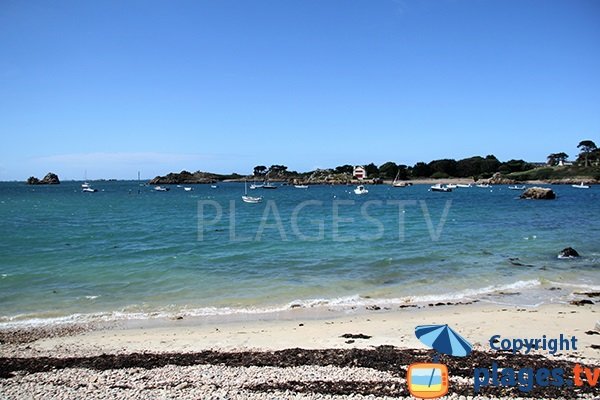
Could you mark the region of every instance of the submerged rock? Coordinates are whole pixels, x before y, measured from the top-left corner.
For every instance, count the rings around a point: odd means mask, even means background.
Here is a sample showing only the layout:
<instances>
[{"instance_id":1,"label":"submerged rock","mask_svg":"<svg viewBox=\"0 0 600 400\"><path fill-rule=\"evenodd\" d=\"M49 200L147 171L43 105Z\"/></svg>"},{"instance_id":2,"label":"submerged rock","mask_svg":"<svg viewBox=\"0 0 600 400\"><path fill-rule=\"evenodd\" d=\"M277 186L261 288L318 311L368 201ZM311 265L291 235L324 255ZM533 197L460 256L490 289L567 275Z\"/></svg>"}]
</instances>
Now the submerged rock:
<instances>
[{"instance_id":1,"label":"submerged rock","mask_svg":"<svg viewBox=\"0 0 600 400\"><path fill-rule=\"evenodd\" d=\"M521 194L520 198L525 199L555 199L556 196L552 189L539 187L533 187L526 190Z\"/></svg>"},{"instance_id":2,"label":"submerged rock","mask_svg":"<svg viewBox=\"0 0 600 400\"><path fill-rule=\"evenodd\" d=\"M578 252L574 249L570 247L567 247L560 252L558 256L559 259L571 258L575 258L580 256Z\"/></svg>"}]
</instances>

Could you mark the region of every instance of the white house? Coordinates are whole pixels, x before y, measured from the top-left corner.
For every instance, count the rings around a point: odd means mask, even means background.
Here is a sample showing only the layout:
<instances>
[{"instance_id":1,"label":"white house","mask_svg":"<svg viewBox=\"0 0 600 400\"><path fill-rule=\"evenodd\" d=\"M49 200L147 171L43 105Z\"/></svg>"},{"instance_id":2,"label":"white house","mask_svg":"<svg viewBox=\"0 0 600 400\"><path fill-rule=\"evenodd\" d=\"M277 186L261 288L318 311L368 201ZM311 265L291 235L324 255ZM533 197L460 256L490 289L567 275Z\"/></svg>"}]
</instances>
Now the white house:
<instances>
[{"instance_id":1,"label":"white house","mask_svg":"<svg viewBox=\"0 0 600 400\"><path fill-rule=\"evenodd\" d=\"M353 170L353 176L357 179L362 180L367 178L367 173L364 167L362 166L355 166Z\"/></svg>"}]
</instances>

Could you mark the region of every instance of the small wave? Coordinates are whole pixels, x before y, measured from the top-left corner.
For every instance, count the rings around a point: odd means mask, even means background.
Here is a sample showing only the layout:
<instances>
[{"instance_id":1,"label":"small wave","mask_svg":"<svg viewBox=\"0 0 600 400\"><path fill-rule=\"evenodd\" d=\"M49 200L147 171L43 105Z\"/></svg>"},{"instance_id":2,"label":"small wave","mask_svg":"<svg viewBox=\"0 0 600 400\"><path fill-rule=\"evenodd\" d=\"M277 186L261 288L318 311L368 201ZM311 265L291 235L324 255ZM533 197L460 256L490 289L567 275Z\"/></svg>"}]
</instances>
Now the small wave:
<instances>
[{"instance_id":1,"label":"small wave","mask_svg":"<svg viewBox=\"0 0 600 400\"><path fill-rule=\"evenodd\" d=\"M85 298L91 300L101 297L98 295L86 295Z\"/></svg>"},{"instance_id":2,"label":"small wave","mask_svg":"<svg viewBox=\"0 0 600 400\"><path fill-rule=\"evenodd\" d=\"M599 285L595 285L580 283L570 283L551 281L549 279L548 283L553 285L578 289L593 291L600 291L600 287Z\"/></svg>"},{"instance_id":3,"label":"small wave","mask_svg":"<svg viewBox=\"0 0 600 400\"><path fill-rule=\"evenodd\" d=\"M333 298L298 299L285 304L262 307L211 307L189 308L148 311L125 311L125 310L101 313L75 314L62 317L42 317L33 314L8 317L0 317L0 328L9 328L82 323L105 322L167 318L175 316L192 317L227 316L245 314L271 314L288 311L298 308L304 309L319 308L326 308L336 310L349 310L356 307L379 306L389 306L409 304L425 304L433 302L468 300L477 299L487 294L502 291L521 289L532 289L542 285L541 281L537 280L518 281L510 284L488 286L477 289L467 289L456 292L449 292L444 294L407 296L394 298L369 298L355 295ZM84 296L90 299L98 296ZM136 308L132 305L129 309Z\"/></svg>"}]
</instances>

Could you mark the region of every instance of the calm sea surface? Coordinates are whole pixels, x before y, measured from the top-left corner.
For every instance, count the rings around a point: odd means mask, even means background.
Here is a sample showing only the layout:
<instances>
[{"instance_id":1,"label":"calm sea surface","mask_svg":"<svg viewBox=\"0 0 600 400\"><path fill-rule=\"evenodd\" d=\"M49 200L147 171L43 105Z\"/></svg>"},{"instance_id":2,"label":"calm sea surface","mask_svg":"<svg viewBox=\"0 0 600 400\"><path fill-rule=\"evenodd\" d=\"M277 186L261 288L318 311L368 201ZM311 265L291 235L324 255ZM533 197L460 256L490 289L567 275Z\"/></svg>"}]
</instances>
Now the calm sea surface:
<instances>
[{"instance_id":1,"label":"calm sea surface","mask_svg":"<svg viewBox=\"0 0 600 400\"><path fill-rule=\"evenodd\" d=\"M250 194L265 196L261 204L242 203L244 184L194 185L191 193L172 184L168 192L155 192L152 187L140 187L137 182L95 182L98 193L81 193L80 182L65 182L56 186L28 186L22 183L0 183L0 327L23 324L152 317L168 315L210 315L277 311L299 306L338 308L375 304L382 306L411 302L464 301L471 300L528 305L567 301L574 290L600 290L600 186L585 190L564 186L553 187L559 198L552 201L523 201L508 186L457 188L451 193L430 192L425 184L406 188L367 186L369 193L358 197L350 186L313 186L305 190L286 185L275 190L253 190ZM571 245L583 256L576 260L557 260L558 252Z\"/></svg>"}]
</instances>

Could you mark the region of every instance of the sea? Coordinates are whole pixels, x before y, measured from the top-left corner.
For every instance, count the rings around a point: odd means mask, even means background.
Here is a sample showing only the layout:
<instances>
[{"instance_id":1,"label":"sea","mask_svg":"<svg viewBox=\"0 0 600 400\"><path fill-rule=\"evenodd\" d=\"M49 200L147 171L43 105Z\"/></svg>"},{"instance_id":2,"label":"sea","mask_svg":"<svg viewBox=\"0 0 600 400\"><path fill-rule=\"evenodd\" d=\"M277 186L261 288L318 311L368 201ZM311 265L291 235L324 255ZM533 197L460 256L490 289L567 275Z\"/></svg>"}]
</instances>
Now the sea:
<instances>
[{"instance_id":1,"label":"sea","mask_svg":"<svg viewBox=\"0 0 600 400\"><path fill-rule=\"evenodd\" d=\"M431 192L428 184L396 189L388 185L366 185L368 194L354 194L355 186L314 185L304 189L281 185L275 190L247 190L243 182L191 186L191 192L178 185L165 185L171 190L160 192L134 181L92 181L95 193L82 193L81 182L63 182L59 185L33 186L15 182L0 182L0 328L80 322L138 320L191 316L198 317L243 315L250 319L294 309L325 309L343 312L374 306L393 309L403 305L424 305L441 302L477 302L535 307L543 304L568 302L581 291L600 291L600 187L579 190L568 185L550 186L558 196L555 200L519 200L520 192L505 186L458 188L449 193ZM558 259L559 252L570 245L582 256L575 259ZM254 204L241 201L246 189L251 196L262 196L262 202Z\"/></svg>"}]
</instances>

